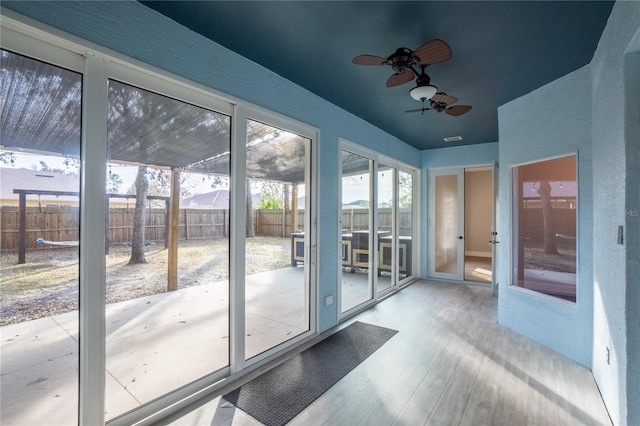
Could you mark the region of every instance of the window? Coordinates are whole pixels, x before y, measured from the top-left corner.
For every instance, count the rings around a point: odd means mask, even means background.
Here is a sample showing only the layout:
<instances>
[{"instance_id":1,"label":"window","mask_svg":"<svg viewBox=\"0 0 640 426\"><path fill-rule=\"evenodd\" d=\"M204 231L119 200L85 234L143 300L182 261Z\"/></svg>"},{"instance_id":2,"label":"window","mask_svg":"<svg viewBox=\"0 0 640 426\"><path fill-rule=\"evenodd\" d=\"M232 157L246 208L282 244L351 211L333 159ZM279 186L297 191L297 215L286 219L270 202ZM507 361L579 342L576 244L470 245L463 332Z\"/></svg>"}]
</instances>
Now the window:
<instances>
[{"instance_id":1,"label":"window","mask_svg":"<svg viewBox=\"0 0 640 426\"><path fill-rule=\"evenodd\" d=\"M110 187L109 224L106 237L108 244L106 279L106 380L116 382L106 388L106 418L112 418L197 379L229 365L229 196L229 163L231 118L227 115L113 80L109 80L108 153L107 164ZM180 368L163 368L172 363L180 363ZM182 201L192 208L180 208Z\"/></svg>"},{"instance_id":2,"label":"window","mask_svg":"<svg viewBox=\"0 0 640 426\"><path fill-rule=\"evenodd\" d=\"M2 279L0 310L2 374L0 409L4 424L78 424L78 384L79 352L78 338L79 270L80 177L81 169L78 157L80 150L82 91L83 79L81 74L2 49L0 76L1 85L0 130L3 148L0 152L0 179L2 198L0 237L3 250L0 267Z\"/></svg>"},{"instance_id":3,"label":"window","mask_svg":"<svg viewBox=\"0 0 640 426\"><path fill-rule=\"evenodd\" d=\"M577 188L576 156L572 155L559 158L526 164L514 167L512 171L513 203L512 215L513 265L512 285L574 302L576 301L576 258L577 236L576 227L578 186Z\"/></svg>"}]
</instances>

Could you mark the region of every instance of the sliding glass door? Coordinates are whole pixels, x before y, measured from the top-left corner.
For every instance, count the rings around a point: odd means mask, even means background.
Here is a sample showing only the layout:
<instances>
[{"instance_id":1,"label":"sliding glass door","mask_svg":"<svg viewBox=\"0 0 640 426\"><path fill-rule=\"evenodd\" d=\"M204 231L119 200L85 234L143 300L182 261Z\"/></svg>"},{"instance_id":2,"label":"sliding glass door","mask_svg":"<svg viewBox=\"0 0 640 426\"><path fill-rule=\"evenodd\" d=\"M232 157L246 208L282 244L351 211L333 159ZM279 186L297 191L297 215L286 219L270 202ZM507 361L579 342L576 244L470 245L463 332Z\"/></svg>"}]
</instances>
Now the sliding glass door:
<instances>
[{"instance_id":1,"label":"sliding glass door","mask_svg":"<svg viewBox=\"0 0 640 426\"><path fill-rule=\"evenodd\" d=\"M341 188L342 206L340 244L340 298L341 314L346 314L374 299L381 297L413 279L415 232L415 178L417 171L354 144L343 141Z\"/></svg>"},{"instance_id":2,"label":"sliding glass door","mask_svg":"<svg viewBox=\"0 0 640 426\"><path fill-rule=\"evenodd\" d=\"M83 76L66 56L53 49L47 50L51 57L44 61L1 49L1 64L0 133L3 139L0 154L0 181L3 197L0 215L2 222L0 239L3 251L0 266L2 296L0 300L0 333L2 337L0 352L2 375L0 382L0 410L3 424L78 424L79 316L79 295L81 287L91 283L80 282L79 255L80 208L84 200L80 195L80 183L84 172L79 160L82 128Z\"/></svg>"},{"instance_id":3,"label":"sliding glass door","mask_svg":"<svg viewBox=\"0 0 640 426\"><path fill-rule=\"evenodd\" d=\"M315 225L314 180L318 129L242 102L233 104L206 89L135 67L84 47L63 49L24 34L21 25L4 27L1 54L0 183L8 205L2 205L2 259L0 270L3 278L0 311L2 373L0 411L7 424L103 424L112 420L131 425L257 364L276 358L286 346L295 344L315 333Z\"/></svg>"},{"instance_id":4,"label":"sliding glass door","mask_svg":"<svg viewBox=\"0 0 640 426\"><path fill-rule=\"evenodd\" d=\"M376 237L377 241L375 246L378 250L377 281L376 291L380 293L392 287L394 283L393 276L394 271L397 271L396 264L397 255L396 222L396 210L394 204L396 188L395 181L396 169L382 163L378 163L377 170L377 198L376 202L377 208L376 214L377 218L377 230Z\"/></svg>"},{"instance_id":5,"label":"sliding glass door","mask_svg":"<svg viewBox=\"0 0 640 426\"><path fill-rule=\"evenodd\" d=\"M247 123L246 162L246 190L247 220L245 250L245 358L249 359L300 335L310 330L310 266L309 262L310 230L307 221L310 189L309 170L311 139L250 118Z\"/></svg>"},{"instance_id":6,"label":"sliding glass door","mask_svg":"<svg viewBox=\"0 0 640 426\"><path fill-rule=\"evenodd\" d=\"M228 193L231 188L228 161L213 168L216 159L229 154L231 141L231 117L225 114L115 80L109 80L108 146L106 164L110 185L106 232L106 418L110 419L229 365L229 241L228 237L229 203ZM197 205L196 190L217 196L215 205ZM203 171L206 162L211 173L194 173L194 163ZM127 181L128 187L117 183Z\"/></svg>"},{"instance_id":7,"label":"sliding glass door","mask_svg":"<svg viewBox=\"0 0 640 426\"><path fill-rule=\"evenodd\" d=\"M373 161L363 156L344 150L342 154L342 217L341 244L342 250L341 261L341 313L345 312L372 299L373 279L372 270L374 263L375 250L370 250L374 242L371 232L373 226L372 213L372 175Z\"/></svg>"}]
</instances>

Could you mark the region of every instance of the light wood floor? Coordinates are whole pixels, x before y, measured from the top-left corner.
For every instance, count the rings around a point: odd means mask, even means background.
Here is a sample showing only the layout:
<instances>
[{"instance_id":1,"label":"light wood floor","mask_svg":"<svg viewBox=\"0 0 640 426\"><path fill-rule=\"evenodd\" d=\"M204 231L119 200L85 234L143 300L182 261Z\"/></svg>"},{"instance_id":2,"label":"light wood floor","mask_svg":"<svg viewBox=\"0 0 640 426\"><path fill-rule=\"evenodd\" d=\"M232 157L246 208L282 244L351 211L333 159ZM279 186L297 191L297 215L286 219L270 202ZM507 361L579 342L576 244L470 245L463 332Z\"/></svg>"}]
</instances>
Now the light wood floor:
<instances>
[{"instance_id":1,"label":"light wood floor","mask_svg":"<svg viewBox=\"0 0 640 426\"><path fill-rule=\"evenodd\" d=\"M419 281L353 319L400 330L393 338L290 422L295 425L485 425L582 425L611 424L590 370L496 323L496 301L488 287ZM260 424L254 419L234 407L225 407L217 397L208 402L175 416L162 424L185 425Z\"/></svg>"},{"instance_id":2,"label":"light wood floor","mask_svg":"<svg viewBox=\"0 0 640 426\"><path fill-rule=\"evenodd\" d=\"M474 281L488 283L492 283L492 259L488 257L479 257L465 256L465 272L464 279L468 281Z\"/></svg>"}]
</instances>

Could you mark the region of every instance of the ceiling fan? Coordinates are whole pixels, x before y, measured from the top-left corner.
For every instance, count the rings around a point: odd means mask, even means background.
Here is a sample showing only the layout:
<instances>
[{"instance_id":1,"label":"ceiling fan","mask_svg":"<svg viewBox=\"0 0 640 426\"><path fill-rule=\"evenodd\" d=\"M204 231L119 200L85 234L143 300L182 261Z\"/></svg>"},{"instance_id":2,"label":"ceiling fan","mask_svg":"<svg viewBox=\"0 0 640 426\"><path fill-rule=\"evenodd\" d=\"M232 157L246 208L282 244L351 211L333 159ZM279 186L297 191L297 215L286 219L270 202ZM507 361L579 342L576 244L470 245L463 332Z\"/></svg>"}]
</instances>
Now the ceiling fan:
<instances>
[{"instance_id":1,"label":"ceiling fan","mask_svg":"<svg viewBox=\"0 0 640 426\"><path fill-rule=\"evenodd\" d=\"M424 113L424 111L433 110L440 112L445 111L448 115L457 116L464 114L473 108L472 106L466 105L460 105L448 106L457 102L458 98L448 95L443 92L438 92L429 101L430 103L430 107L425 107L424 103L427 99L422 99L423 104L422 108L415 109L404 111L408 113L419 112Z\"/></svg>"},{"instance_id":2,"label":"ceiling fan","mask_svg":"<svg viewBox=\"0 0 640 426\"><path fill-rule=\"evenodd\" d=\"M357 56L351 61L355 64L364 65L391 65L394 72L389 78L386 83L386 87L392 87L408 83L417 77L417 87L435 87L429 85L430 79L424 72L425 67L449 60L452 56L452 52L450 47L447 43L440 39L433 39L423 44L415 50L411 50L403 47L399 48L392 54L388 58L366 54ZM436 88L431 95L435 94L437 90ZM417 67L422 68L420 73Z\"/></svg>"}]
</instances>

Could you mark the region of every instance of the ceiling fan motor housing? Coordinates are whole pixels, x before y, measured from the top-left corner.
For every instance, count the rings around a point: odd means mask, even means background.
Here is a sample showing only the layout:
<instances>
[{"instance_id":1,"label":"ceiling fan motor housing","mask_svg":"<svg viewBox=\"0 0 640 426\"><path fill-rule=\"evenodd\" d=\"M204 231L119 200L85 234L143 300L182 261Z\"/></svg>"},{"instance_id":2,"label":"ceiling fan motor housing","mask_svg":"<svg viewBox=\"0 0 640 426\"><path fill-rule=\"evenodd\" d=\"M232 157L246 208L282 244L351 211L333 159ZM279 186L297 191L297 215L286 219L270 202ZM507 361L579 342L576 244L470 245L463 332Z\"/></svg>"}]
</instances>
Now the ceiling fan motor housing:
<instances>
[{"instance_id":1,"label":"ceiling fan motor housing","mask_svg":"<svg viewBox=\"0 0 640 426\"><path fill-rule=\"evenodd\" d=\"M407 70L415 61L413 53L410 49L406 48L398 48L388 59L389 63L390 62L395 73L400 74Z\"/></svg>"}]
</instances>

